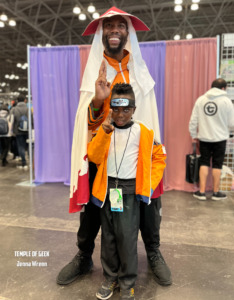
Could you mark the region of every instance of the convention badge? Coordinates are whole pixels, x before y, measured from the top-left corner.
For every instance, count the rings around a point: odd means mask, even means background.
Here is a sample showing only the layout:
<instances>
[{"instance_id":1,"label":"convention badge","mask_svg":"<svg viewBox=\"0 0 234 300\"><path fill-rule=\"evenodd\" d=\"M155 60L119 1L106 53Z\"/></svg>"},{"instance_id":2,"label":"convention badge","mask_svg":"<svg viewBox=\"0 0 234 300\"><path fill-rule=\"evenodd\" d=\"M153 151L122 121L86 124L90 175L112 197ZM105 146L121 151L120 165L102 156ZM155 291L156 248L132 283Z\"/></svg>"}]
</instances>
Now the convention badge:
<instances>
[{"instance_id":1,"label":"convention badge","mask_svg":"<svg viewBox=\"0 0 234 300\"><path fill-rule=\"evenodd\" d=\"M111 205L111 211L119 212L123 212L123 204L122 189L118 188L113 189L112 187L110 190L109 197Z\"/></svg>"}]
</instances>

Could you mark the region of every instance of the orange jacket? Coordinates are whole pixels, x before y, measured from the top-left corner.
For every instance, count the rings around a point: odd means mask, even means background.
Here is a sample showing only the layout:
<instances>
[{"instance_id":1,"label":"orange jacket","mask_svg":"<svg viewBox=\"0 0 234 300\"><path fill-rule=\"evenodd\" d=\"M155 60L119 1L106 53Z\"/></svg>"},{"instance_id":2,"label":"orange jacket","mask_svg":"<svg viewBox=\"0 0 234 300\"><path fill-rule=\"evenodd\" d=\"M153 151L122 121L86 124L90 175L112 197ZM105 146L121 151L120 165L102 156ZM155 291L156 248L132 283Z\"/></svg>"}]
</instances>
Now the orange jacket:
<instances>
[{"instance_id":1,"label":"orange jacket","mask_svg":"<svg viewBox=\"0 0 234 300\"><path fill-rule=\"evenodd\" d=\"M154 134L153 130L150 130L140 122L140 128L141 128L138 159L136 177L136 198L146 203L150 204L150 197L155 189L157 187L163 176L163 172L166 165L165 162L166 156L163 151L162 144L154 145ZM96 164L98 169L93 185L92 192L91 201L98 206L102 207L106 198L108 181L107 170L107 162L112 133L106 134L101 125L97 133L97 134L88 145L88 159Z\"/></svg>"}]
</instances>

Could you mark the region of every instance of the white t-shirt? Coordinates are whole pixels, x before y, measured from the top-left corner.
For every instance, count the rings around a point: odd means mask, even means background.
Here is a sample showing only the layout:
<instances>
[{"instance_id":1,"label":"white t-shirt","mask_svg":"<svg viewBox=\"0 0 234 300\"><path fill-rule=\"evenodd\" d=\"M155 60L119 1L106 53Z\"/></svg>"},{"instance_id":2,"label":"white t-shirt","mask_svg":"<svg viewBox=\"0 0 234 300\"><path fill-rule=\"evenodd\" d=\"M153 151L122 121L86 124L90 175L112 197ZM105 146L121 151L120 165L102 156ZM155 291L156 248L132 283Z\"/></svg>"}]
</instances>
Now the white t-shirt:
<instances>
[{"instance_id":1,"label":"white t-shirt","mask_svg":"<svg viewBox=\"0 0 234 300\"><path fill-rule=\"evenodd\" d=\"M107 175L111 177L118 177L120 179L129 179L136 178L136 174L138 157L139 152L140 132L140 125L135 123L131 127L124 129L120 129L115 127L115 129L111 137L111 141L109 151L107 165ZM127 146L124 156L123 155L126 145L128 139L128 135L129 139ZM114 134L115 136L115 143L116 149L114 149ZM117 169L119 171L117 176L116 167L117 163ZM116 154L116 163L115 162L115 152ZM129 133L130 131L130 137ZM122 158L123 156L123 161ZM121 161L122 160L122 164ZM121 163L121 167L120 164ZM120 165L120 169L119 168Z\"/></svg>"}]
</instances>

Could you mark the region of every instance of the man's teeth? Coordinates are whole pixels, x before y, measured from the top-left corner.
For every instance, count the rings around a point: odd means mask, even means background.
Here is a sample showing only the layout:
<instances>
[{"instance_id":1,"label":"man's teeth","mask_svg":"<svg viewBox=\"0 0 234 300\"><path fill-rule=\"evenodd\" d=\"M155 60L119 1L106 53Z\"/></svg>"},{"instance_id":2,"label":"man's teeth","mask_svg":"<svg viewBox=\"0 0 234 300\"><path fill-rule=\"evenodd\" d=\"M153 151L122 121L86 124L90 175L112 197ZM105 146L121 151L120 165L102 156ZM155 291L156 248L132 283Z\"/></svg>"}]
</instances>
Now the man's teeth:
<instances>
[{"instance_id":1,"label":"man's teeth","mask_svg":"<svg viewBox=\"0 0 234 300\"><path fill-rule=\"evenodd\" d=\"M119 38L111 38L108 40L119 41Z\"/></svg>"}]
</instances>

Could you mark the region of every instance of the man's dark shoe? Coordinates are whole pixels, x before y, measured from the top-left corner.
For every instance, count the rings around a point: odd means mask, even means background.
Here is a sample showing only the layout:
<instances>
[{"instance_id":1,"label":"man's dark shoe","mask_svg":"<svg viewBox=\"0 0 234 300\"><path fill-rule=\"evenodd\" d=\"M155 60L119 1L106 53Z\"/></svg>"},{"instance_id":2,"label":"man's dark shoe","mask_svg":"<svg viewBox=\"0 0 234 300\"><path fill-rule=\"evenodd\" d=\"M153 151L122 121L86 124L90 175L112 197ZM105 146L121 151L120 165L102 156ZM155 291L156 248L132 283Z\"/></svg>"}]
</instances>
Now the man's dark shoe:
<instances>
[{"instance_id":1,"label":"man's dark shoe","mask_svg":"<svg viewBox=\"0 0 234 300\"><path fill-rule=\"evenodd\" d=\"M69 263L62 269L58 275L56 280L57 284L62 285L66 285L76 280L80 276L86 274L91 270L93 266L93 262L91 257L85 257L79 254L77 254L70 263Z\"/></svg>"},{"instance_id":2,"label":"man's dark shoe","mask_svg":"<svg viewBox=\"0 0 234 300\"><path fill-rule=\"evenodd\" d=\"M202 201L208 200L207 199L207 198L205 194L206 193L200 193L202 192L198 191L194 193L193 196L194 197Z\"/></svg>"},{"instance_id":3,"label":"man's dark shoe","mask_svg":"<svg viewBox=\"0 0 234 300\"><path fill-rule=\"evenodd\" d=\"M149 258L148 257L148 261L153 273L155 276L155 280L156 280L158 284L165 286L173 284L172 283L171 274L170 270L165 261L159 249L157 249L157 251L154 255Z\"/></svg>"},{"instance_id":4,"label":"man's dark shoe","mask_svg":"<svg viewBox=\"0 0 234 300\"><path fill-rule=\"evenodd\" d=\"M227 195L219 191L220 192L214 192L211 198L212 200L216 201L223 200L227 199Z\"/></svg>"}]
</instances>

